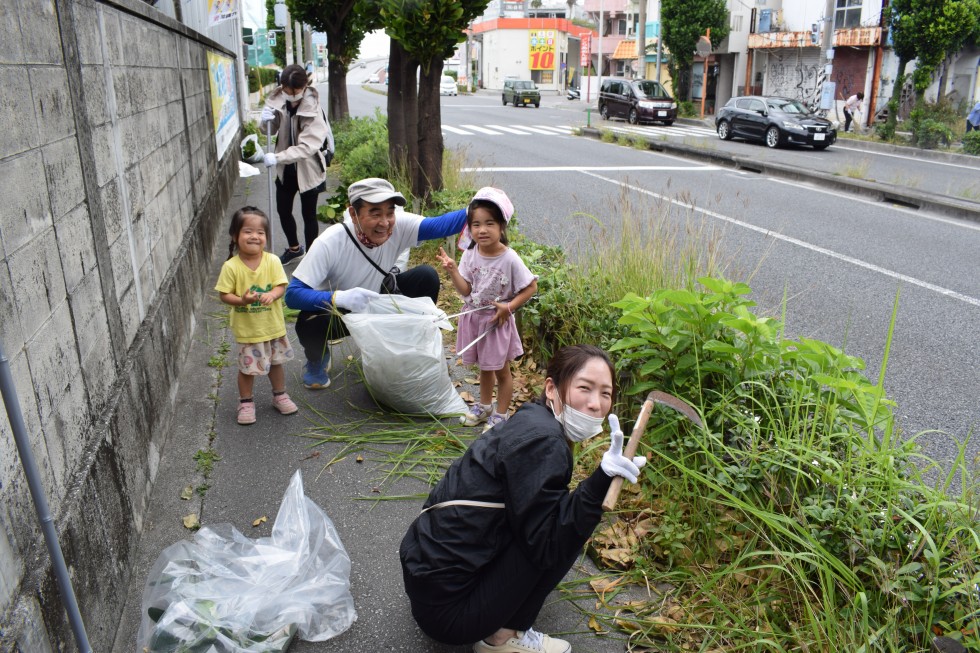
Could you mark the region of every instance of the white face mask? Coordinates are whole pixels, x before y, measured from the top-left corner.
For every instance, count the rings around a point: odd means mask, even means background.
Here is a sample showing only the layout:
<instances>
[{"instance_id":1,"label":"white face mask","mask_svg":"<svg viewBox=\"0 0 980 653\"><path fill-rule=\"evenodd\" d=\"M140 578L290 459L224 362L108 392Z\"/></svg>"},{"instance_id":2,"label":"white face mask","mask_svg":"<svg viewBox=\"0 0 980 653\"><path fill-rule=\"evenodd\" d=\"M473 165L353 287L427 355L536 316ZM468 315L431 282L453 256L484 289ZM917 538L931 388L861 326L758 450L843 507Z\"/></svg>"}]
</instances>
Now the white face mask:
<instances>
[{"instance_id":1,"label":"white face mask","mask_svg":"<svg viewBox=\"0 0 980 653\"><path fill-rule=\"evenodd\" d=\"M581 442L600 434L605 417L593 417L564 404L561 414L555 413L553 401L551 405L556 420L562 423L567 438L574 442Z\"/></svg>"},{"instance_id":2,"label":"white face mask","mask_svg":"<svg viewBox=\"0 0 980 653\"><path fill-rule=\"evenodd\" d=\"M291 95L287 93L284 92L283 94L285 98L289 101L294 102L298 101L303 97L302 93L295 95Z\"/></svg>"}]
</instances>

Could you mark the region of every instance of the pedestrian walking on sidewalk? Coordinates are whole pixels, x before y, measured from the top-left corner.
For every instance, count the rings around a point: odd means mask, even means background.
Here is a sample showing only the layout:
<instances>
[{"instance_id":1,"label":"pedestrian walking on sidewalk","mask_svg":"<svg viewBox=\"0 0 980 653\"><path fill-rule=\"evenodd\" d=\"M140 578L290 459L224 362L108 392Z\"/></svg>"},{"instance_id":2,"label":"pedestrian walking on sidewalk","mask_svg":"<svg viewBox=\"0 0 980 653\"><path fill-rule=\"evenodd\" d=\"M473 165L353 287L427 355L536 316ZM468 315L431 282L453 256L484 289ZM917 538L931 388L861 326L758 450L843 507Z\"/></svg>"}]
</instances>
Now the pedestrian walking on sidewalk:
<instances>
[{"instance_id":1,"label":"pedestrian walking on sidewalk","mask_svg":"<svg viewBox=\"0 0 980 653\"><path fill-rule=\"evenodd\" d=\"M256 420L253 392L255 376L268 376L272 385L274 406L283 416L296 413L298 408L285 391L285 376L283 364L294 357L286 332L282 301L288 279L279 258L272 254L264 251L270 226L268 217L256 207L247 206L238 210L233 216L230 231L229 257L223 265L215 288L220 294L221 301L230 306L230 325L238 345L238 385L240 400L237 416L238 423L242 425L253 424Z\"/></svg>"},{"instance_id":2,"label":"pedestrian walking on sidewalk","mask_svg":"<svg viewBox=\"0 0 980 653\"><path fill-rule=\"evenodd\" d=\"M980 101L978 101L966 118L966 127L965 132L968 133L974 130L980 130Z\"/></svg>"},{"instance_id":3,"label":"pedestrian walking on sidewalk","mask_svg":"<svg viewBox=\"0 0 980 653\"><path fill-rule=\"evenodd\" d=\"M433 639L451 645L472 644L474 653L569 653L569 643L531 629L546 598L568 572L601 518L603 500L615 475L635 483L646 458L629 458L622 454L623 435L616 417L609 412L616 398L615 371L607 353L589 344L561 348L550 362L542 396L522 406L510 419L482 434L448 470L401 541L400 552L403 576L413 615L422 630ZM612 444L596 470L569 493L573 462L571 444L597 436L608 414Z\"/></svg>"},{"instance_id":4,"label":"pedestrian walking on sidewalk","mask_svg":"<svg viewBox=\"0 0 980 653\"><path fill-rule=\"evenodd\" d=\"M463 313L459 318L456 347L465 365L479 365L480 373L479 401L472 406L470 412L460 418L462 424L472 427L486 422L486 430L507 419L509 407L513 394L513 379L509 363L524 354L513 313L531 299L537 290L537 279L514 250L508 247L506 227L514 212L512 202L502 190L485 186L476 193L468 208L466 224L459 244L464 250L459 265L440 247L438 259L451 278L456 290L464 299ZM493 401L495 385L497 390L496 409Z\"/></svg>"},{"instance_id":5,"label":"pedestrian walking on sidewalk","mask_svg":"<svg viewBox=\"0 0 980 653\"><path fill-rule=\"evenodd\" d=\"M316 89L308 84L307 71L300 64L292 64L285 67L280 75L280 84L268 97L262 112L260 127L265 133L268 125L277 136L275 151L265 154L265 164L276 169L276 205L281 225L287 241L287 247L280 258L284 265L301 256L311 247L319 232L319 224L316 216L317 198L325 188L327 162L321 149L325 141L332 138L331 129L325 118ZM296 222L293 216L293 205L297 192L300 196L301 213L304 225L305 248L298 240Z\"/></svg>"},{"instance_id":6,"label":"pedestrian walking on sidewalk","mask_svg":"<svg viewBox=\"0 0 980 653\"><path fill-rule=\"evenodd\" d=\"M854 113L861 113L861 104L864 98L863 92L858 92L848 98L845 102L843 109L845 120L844 131L849 132L851 123L854 118Z\"/></svg>"},{"instance_id":7,"label":"pedestrian walking on sidewalk","mask_svg":"<svg viewBox=\"0 0 980 653\"><path fill-rule=\"evenodd\" d=\"M403 272L395 266L400 252L425 240L439 239L460 233L465 223L467 212L463 209L428 219L402 210L407 200L386 179L366 178L351 184L348 189L349 204L344 223L331 225L314 241L307 254L294 271L285 295L286 306L300 311L296 324L296 334L306 357L303 376L304 386L309 389L321 389L330 386L330 362L329 341L350 335L339 315L348 312L362 312L370 300L383 292L415 297L427 296L437 302L440 285L438 273L432 266L420 265Z\"/></svg>"}]
</instances>

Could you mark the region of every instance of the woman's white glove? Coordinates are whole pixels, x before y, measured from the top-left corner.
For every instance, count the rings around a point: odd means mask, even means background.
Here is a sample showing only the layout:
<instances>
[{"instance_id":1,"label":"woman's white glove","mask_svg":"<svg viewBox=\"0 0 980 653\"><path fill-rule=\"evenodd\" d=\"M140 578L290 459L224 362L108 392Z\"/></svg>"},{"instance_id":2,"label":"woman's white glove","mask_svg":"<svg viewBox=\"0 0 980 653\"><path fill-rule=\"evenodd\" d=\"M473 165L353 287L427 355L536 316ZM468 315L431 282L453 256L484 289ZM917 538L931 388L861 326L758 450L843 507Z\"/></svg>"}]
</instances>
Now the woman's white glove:
<instances>
[{"instance_id":1,"label":"woman's white glove","mask_svg":"<svg viewBox=\"0 0 980 653\"><path fill-rule=\"evenodd\" d=\"M371 300L380 297L380 293L359 287L355 287L348 290L342 290L334 291L333 296L333 302L336 307L355 313L364 311Z\"/></svg>"},{"instance_id":2,"label":"woman's white glove","mask_svg":"<svg viewBox=\"0 0 980 653\"><path fill-rule=\"evenodd\" d=\"M611 433L611 445L609 450L603 455L600 467L610 477L620 476L636 484L640 468L646 464L647 460L645 456L636 456L631 460L623 455L623 449L624 435L620 428L618 417L612 413L608 417Z\"/></svg>"},{"instance_id":3,"label":"woman's white glove","mask_svg":"<svg viewBox=\"0 0 980 653\"><path fill-rule=\"evenodd\" d=\"M277 114L276 110L269 106L265 106L262 111L261 116L261 122L266 123L271 122L275 119Z\"/></svg>"},{"instance_id":4,"label":"woman's white glove","mask_svg":"<svg viewBox=\"0 0 980 653\"><path fill-rule=\"evenodd\" d=\"M277 162L276 154L272 153L264 153L264 162L267 167L271 167L276 166Z\"/></svg>"}]
</instances>

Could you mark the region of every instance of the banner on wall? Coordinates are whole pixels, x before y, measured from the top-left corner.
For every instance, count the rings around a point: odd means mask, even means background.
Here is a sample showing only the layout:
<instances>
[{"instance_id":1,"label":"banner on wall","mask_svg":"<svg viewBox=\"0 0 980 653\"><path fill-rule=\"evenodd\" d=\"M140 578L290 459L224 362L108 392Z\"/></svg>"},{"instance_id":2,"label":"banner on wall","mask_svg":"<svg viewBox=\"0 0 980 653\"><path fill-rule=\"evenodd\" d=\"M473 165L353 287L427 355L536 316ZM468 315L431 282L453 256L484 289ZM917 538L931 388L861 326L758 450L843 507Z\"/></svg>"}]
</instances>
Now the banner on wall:
<instances>
[{"instance_id":1,"label":"banner on wall","mask_svg":"<svg viewBox=\"0 0 980 653\"><path fill-rule=\"evenodd\" d=\"M235 64L234 59L208 51L207 56L209 72L213 121L218 158L221 159L237 133L241 124L237 102Z\"/></svg>"},{"instance_id":2,"label":"banner on wall","mask_svg":"<svg viewBox=\"0 0 980 653\"><path fill-rule=\"evenodd\" d=\"M208 26L212 27L223 21L238 18L238 0L208 0Z\"/></svg>"},{"instance_id":3,"label":"banner on wall","mask_svg":"<svg viewBox=\"0 0 980 653\"><path fill-rule=\"evenodd\" d=\"M556 46L556 30L529 30L529 70L552 70L555 68Z\"/></svg>"}]
</instances>

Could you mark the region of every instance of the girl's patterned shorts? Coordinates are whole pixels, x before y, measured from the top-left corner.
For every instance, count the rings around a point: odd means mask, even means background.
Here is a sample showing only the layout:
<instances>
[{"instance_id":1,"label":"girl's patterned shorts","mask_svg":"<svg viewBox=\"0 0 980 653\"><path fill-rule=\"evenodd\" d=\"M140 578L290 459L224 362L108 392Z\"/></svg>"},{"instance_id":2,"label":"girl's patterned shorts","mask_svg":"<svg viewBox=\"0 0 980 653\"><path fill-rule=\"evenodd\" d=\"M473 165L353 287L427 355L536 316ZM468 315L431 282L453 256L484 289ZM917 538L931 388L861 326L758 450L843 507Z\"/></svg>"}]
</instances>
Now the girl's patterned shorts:
<instances>
[{"instance_id":1,"label":"girl's patterned shorts","mask_svg":"<svg viewBox=\"0 0 980 653\"><path fill-rule=\"evenodd\" d=\"M268 375L271 366L282 364L295 357L287 335L273 340L256 343L239 343L238 360L239 371L246 375Z\"/></svg>"}]
</instances>

